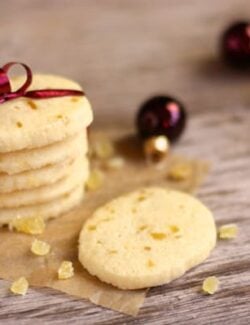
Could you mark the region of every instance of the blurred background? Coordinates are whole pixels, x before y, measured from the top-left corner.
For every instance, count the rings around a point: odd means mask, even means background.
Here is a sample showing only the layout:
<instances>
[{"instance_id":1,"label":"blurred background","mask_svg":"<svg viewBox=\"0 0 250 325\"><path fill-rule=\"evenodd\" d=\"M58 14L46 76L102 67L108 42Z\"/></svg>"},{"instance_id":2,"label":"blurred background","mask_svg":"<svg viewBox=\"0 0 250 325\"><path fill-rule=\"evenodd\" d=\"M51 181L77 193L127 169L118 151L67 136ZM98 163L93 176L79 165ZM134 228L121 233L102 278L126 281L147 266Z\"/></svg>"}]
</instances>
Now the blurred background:
<instances>
[{"instance_id":1,"label":"blurred background","mask_svg":"<svg viewBox=\"0 0 250 325\"><path fill-rule=\"evenodd\" d=\"M232 70L224 66L219 57L218 46L221 33L228 25L236 20L250 18L250 0L244 0L84 0L1 0L1 28L0 32L1 64L14 60L25 62L31 66L34 72L59 74L75 79L81 83L93 106L96 115L95 124L108 126L120 123L131 125L139 104L152 95L161 93L175 96L184 102L190 112L203 112L215 110L234 109L250 106L250 94L249 73Z\"/></svg>"}]
</instances>

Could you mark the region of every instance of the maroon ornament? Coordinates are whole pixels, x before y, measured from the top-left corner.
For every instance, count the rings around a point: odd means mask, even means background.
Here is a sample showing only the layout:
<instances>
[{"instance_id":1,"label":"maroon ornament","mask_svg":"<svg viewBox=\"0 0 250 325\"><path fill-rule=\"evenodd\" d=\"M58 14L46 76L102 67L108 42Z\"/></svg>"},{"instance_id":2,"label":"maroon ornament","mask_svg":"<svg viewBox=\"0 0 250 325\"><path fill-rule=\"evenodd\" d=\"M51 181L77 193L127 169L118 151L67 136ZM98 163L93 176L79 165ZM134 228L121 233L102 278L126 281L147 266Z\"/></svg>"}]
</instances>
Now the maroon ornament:
<instances>
[{"instance_id":1,"label":"maroon ornament","mask_svg":"<svg viewBox=\"0 0 250 325\"><path fill-rule=\"evenodd\" d=\"M224 33L222 37L222 43L221 45L222 49L221 49L223 57L227 62L234 66L243 67L250 66L250 23L246 22L237 22L228 27Z\"/></svg>"},{"instance_id":2,"label":"maroon ornament","mask_svg":"<svg viewBox=\"0 0 250 325\"><path fill-rule=\"evenodd\" d=\"M156 96L152 98L143 103L139 110L137 117L137 127L139 135L144 139L157 136L165 136L171 142L176 141L181 135L186 123L186 114L183 106L180 102L173 98L166 96Z\"/></svg>"}]
</instances>

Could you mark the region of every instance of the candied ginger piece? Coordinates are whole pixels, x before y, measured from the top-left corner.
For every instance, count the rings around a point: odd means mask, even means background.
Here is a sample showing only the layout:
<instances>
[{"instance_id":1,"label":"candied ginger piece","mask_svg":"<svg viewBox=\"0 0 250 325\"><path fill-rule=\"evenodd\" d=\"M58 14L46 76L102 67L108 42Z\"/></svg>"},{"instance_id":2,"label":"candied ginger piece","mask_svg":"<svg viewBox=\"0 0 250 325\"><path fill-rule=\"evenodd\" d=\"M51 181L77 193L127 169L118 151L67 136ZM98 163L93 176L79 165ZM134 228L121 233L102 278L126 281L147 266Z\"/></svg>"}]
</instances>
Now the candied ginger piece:
<instances>
[{"instance_id":1,"label":"candied ginger piece","mask_svg":"<svg viewBox=\"0 0 250 325\"><path fill-rule=\"evenodd\" d=\"M71 261L63 261L60 266L58 270L58 279L66 279L70 278L74 276L74 270L73 265Z\"/></svg>"},{"instance_id":2,"label":"candied ginger piece","mask_svg":"<svg viewBox=\"0 0 250 325\"><path fill-rule=\"evenodd\" d=\"M35 239L32 243L31 250L31 252L35 254L35 255L44 256L48 254L50 250L50 245L47 243L43 241Z\"/></svg>"},{"instance_id":3,"label":"candied ginger piece","mask_svg":"<svg viewBox=\"0 0 250 325\"><path fill-rule=\"evenodd\" d=\"M182 181L187 179L191 176L192 172L192 169L190 163L186 162L178 162L171 167L168 172L168 178L175 181Z\"/></svg>"},{"instance_id":4,"label":"candied ginger piece","mask_svg":"<svg viewBox=\"0 0 250 325\"><path fill-rule=\"evenodd\" d=\"M162 240L166 238L168 236L164 233L161 233L157 232L159 233L152 233L150 234L152 238L158 240Z\"/></svg>"},{"instance_id":5,"label":"candied ginger piece","mask_svg":"<svg viewBox=\"0 0 250 325\"><path fill-rule=\"evenodd\" d=\"M114 151L114 146L112 142L107 138L103 138L95 141L92 145L92 152L94 156L100 159L107 159L113 156L115 149Z\"/></svg>"},{"instance_id":6,"label":"candied ginger piece","mask_svg":"<svg viewBox=\"0 0 250 325\"><path fill-rule=\"evenodd\" d=\"M105 167L107 167L109 169L119 169L123 167L125 163L125 161L123 157L119 156L114 156L116 157L111 158L106 161Z\"/></svg>"},{"instance_id":7,"label":"candied ginger piece","mask_svg":"<svg viewBox=\"0 0 250 325\"><path fill-rule=\"evenodd\" d=\"M221 239L232 239L236 238L236 237L238 233L238 228L236 224L227 224L220 227L218 232L220 240Z\"/></svg>"},{"instance_id":8,"label":"candied ginger piece","mask_svg":"<svg viewBox=\"0 0 250 325\"><path fill-rule=\"evenodd\" d=\"M10 291L15 294L20 295L25 295L27 292L29 286L28 282L25 277L20 277L20 278L13 282L10 288Z\"/></svg>"},{"instance_id":9,"label":"candied ginger piece","mask_svg":"<svg viewBox=\"0 0 250 325\"><path fill-rule=\"evenodd\" d=\"M41 234L44 232L45 228L45 223L43 218L39 216L35 216L37 217L18 217L11 222L9 226L10 229L14 229L18 232L22 232L28 234L36 235Z\"/></svg>"},{"instance_id":10,"label":"candied ginger piece","mask_svg":"<svg viewBox=\"0 0 250 325\"><path fill-rule=\"evenodd\" d=\"M92 191L96 190L102 186L104 179L104 175L102 171L98 169L93 169L90 173L89 177L86 183L86 185L87 189Z\"/></svg>"},{"instance_id":11,"label":"candied ginger piece","mask_svg":"<svg viewBox=\"0 0 250 325\"><path fill-rule=\"evenodd\" d=\"M211 277L207 277L203 282L202 289L204 292L212 295L213 294L218 290L219 286L219 282L218 278L214 276L209 276Z\"/></svg>"}]
</instances>

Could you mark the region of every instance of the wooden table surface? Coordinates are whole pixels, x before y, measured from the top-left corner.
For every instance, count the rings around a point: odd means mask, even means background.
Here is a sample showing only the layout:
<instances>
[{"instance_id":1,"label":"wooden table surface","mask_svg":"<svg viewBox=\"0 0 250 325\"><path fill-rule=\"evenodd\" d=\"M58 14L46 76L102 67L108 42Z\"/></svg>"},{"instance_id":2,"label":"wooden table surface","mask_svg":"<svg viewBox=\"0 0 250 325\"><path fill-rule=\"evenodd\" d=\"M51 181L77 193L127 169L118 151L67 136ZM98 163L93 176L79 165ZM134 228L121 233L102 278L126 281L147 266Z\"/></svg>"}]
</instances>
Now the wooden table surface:
<instances>
[{"instance_id":1,"label":"wooden table surface","mask_svg":"<svg viewBox=\"0 0 250 325\"><path fill-rule=\"evenodd\" d=\"M198 192L198 196L213 210L218 225L234 222L238 224L240 230L238 238L233 241L219 242L211 257L203 264L169 285L150 290L139 315L135 318L117 313L50 289L31 289L26 297L21 298L5 294L8 283L0 281L0 292L3 297L0 301L0 324L86 324L235 324L250 324L250 205L249 201L250 183L250 156L249 137L250 115L250 93L249 72L238 72L225 67L218 58L218 41L220 33L227 24L238 19L250 19L250 0L136 0L66 0L9 0L1 2L1 25L0 40L2 64L13 59L29 63L35 71L48 72L67 75L82 83L93 105L96 117L94 126L131 125L139 102L156 93L168 93L182 99L189 111L189 126L181 141L175 148L176 152L209 160L213 167L208 179ZM220 290L213 296L205 297L199 292L202 280L209 275L217 275L221 283Z\"/></svg>"}]
</instances>

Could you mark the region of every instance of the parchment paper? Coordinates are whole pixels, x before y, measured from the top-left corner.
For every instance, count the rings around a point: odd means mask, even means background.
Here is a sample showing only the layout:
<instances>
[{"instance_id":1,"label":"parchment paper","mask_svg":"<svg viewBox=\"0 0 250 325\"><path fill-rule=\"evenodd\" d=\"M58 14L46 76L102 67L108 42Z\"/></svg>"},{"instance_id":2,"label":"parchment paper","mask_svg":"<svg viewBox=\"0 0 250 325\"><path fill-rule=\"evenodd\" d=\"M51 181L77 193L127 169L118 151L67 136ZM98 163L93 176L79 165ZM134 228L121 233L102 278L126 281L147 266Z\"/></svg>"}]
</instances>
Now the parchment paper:
<instances>
[{"instance_id":1,"label":"parchment paper","mask_svg":"<svg viewBox=\"0 0 250 325\"><path fill-rule=\"evenodd\" d=\"M54 288L71 295L87 299L96 304L131 315L136 315L144 301L146 290L134 291L123 291L103 283L96 278L88 274L79 263L77 257L78 236L83 223L92 213L96 208L113 198L142 186L153 185L169 186L188 192L193 192L201 182L208 169L207 163L196 160L189 161L192 171L192 177L180 182L168 181L166 176L169 166L179 161L183 161L183 157L170 156L161 167L147 166L141 154L140 148L136 140L127 135L114 133L110 135L116 140L117 152L125 158L125 166L118 170L105 171L105 182L101 188L93 192L88 193L80 207L57 219L48 222L45 232L39 236L31 236L13 232L9 232L7 228L0 229L0 278L12 280L22 276L26 277L31 285ZM48 256L42 257L35 256L29 251L34 237L44 240L51 245L52 251ZM72 260L75 270L75 276L67 280L57 280L57 270L62 260Z\"/></svg>"}]
</instances>

